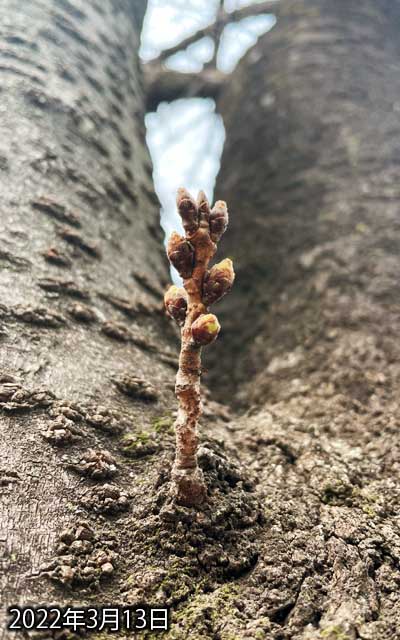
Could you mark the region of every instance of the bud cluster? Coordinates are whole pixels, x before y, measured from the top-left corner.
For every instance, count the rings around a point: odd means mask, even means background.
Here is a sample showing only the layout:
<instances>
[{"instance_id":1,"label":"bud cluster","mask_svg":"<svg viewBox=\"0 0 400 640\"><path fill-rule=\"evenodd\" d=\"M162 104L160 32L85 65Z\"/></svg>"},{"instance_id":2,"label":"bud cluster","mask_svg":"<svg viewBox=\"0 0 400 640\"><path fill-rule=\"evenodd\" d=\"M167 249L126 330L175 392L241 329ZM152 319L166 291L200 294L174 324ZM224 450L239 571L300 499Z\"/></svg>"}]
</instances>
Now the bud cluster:
<instances>
[{"instance_id":1,"label":"bud cluster","mask_svg":"<svg viewBox=\"0 0 400 640\"><path fill-rule=\"evenodd\" d=\"M202 472L199 468L197 458L197 425L201 412L201 403L199 390L199 377L201 373L201 347L208 345L215 341L220 331L220 325L216 316L209 312L210 305L218 301L231 290L235 277L232 262L228 257L208 270L208 265L216 250L216 244L228 226L228 211L225 203L219 200L211 210L205 192L199 192L196 202L185 189L178 189L177 206L185 232L184 237L175 232L170 237L167 248L168 258L183 279L183 287L172 285L165 293L164 302L167 313L182 327L181 335L182 343L175 389L179 402L179 409L175 423L176 439L176 455L171 474L173 494L180 504L190 507L201 503L207 495L207 489Z\"/></svg>"},{"instance_id":2,"label":"bud cluster","mask_svg":"<svg viewBox=\"0 0 400 640\"><path fill-rule=\"evenodd\" d=\"M208 345L216 339L220 330L220 326L216 316L207 312L209 306L218 301L229 292L232 287L235 276L231 259L227 258L216 264L207 272L206 267L215 250L215 245L221 238L227 227L229 218L226 203L222 201L217 201L211 210L205 192L200 192L196 202L186 189L180 188L177 194L177 208L181 216L186 238L173 231L167 247L167 254L170 261L184 281L184 288L171 286L165 294L164 301L167 312L179 325L183 325L190 310L190 300L185 289L194 292L194 285L193 271L198 264L195 260L199 257L197 253L205 247L204 234L208 236L209 250L207 256L203 253L199 264L204 264L204 271L200 275L201 286L199 288L199 274L196 275L197 296L195 301L198 306L200 300L204 308L204 313L200 314L192 323L190 328L192 342L197 345L202 346Z\"/></svg>"}]
</instances>

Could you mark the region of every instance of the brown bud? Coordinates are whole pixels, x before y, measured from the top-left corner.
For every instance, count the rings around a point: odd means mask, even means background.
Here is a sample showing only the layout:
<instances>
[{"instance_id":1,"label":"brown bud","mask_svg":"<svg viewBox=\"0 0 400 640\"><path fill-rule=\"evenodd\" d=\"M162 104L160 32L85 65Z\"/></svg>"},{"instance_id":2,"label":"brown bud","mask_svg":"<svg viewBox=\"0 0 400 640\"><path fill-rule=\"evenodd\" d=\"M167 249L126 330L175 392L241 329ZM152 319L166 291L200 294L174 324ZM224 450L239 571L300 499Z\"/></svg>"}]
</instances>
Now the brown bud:
<instances>
[{"instance_id":1,"label":"brown bud","mask_svg":"<svg viewBox=\"0 0 400 640\"><path fill-rule=\"evenodd\" d=\"M204 220L208 222L209 221L210 211L210 207L209 202L206 195L205 195L204 191L200 191L197 198L197 206L199 213L200 223L203 219Z\"/></svg>"},{"instance_id":2,"label":"brown bud","mask_svg":"<svg viewBox=\"0 0 400 640\"><path fill-rule=\"evenodd\" d=\"M232 261L228 258L226 258L212 267L210 271L206 276L203 287L203 302L208 306L218 301L231 290L235 277Z\"/></svg>"},{"instance_id":3,"label":"brown bud","mask_svg":"<svg viewBox=\"0 0 400 640\"><path fill-rule=\"evenodd\" d=\"M177 192L177 203L178 211L182 219L183 226L186 233L191 234L195 233L199 226L198 212L196 203L187 190L183 188L179 188Z\"/></svg>"},{"instance_id":4,"label":"brown bud","mask_svg":"<svg viewBox=\"0 0 400 640\"><path fill-rule=\"evenodd\" d=\"M210 213L210 235L213 242L218 242L225 231L228 225L229 217L226 203L223 201L217 201L214 206Z\"/></svg>"},{"instance_id":5,"label":"brown bud","mask_svg":"<svg viewBox=\"0 0 400 640\"><path fill-rule=\"evenodd\" d=\"M202 314L193 322L191 329L193 339L196 344L204 346L209 344L216 339L220 330L220 325L217 318L214 314Z\"/></svg>"},{"instance_id":6,"label":"brown bud","mask_svg":"<svg viewBox=\"0 0 400 640\"><path fill-rule=\"evenodd\" d=\"M171 285L164 295L164 304L167 312L170 316L176 320L179 325L182 325L185 321L187 309L187 295L186 290L182 288L175 285Z\"/></svg>"},{"instance_id":7,"label":"brown bud","mask_svg":"<svg viewBox=\"0 0 400 640\"><path fill-rule=\"evenodd\" d=\"M175 232L173 232L170 237L167 248L167 254L171 263L176 269L182 278L190 278L192 274L194 261L194 250L191 244L186 239Z\"/></svg>"}]
</instances>

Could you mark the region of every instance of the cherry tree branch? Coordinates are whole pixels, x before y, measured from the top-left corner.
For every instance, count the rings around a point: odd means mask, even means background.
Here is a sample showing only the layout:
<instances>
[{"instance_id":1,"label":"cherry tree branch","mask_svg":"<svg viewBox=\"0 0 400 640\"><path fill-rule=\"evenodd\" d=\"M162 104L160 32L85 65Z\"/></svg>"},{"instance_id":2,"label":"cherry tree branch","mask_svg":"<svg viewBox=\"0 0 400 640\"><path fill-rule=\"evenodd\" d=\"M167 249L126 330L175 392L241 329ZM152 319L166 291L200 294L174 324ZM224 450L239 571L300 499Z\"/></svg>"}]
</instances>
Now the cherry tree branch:
<instances>
[{"instance_id":1,"label":"cherry tree branch","mask_svg":"<svg viewBox=\"0 0 400 640\"><path fill-rule=\"evenodd\" d=\"M226 24L237 22L249 16L256 16L262 14L269 13L273 10L275 14L275 9L278 4L279 0L265 0L264 2L256 4L251 4L236 10L229 13L224 10L218 12L217 20L221 28L221 32ZM215 34L216 20L209 25L200 29L177 44L162 51L157 58L149 61L148 65L164 62L168 58L181 51L203 38L209 36L213 38Z\"/></svg>"},{"instance_id":2,"label":"cherry tree branch","mask_svg":"<svg viewBox=\"0 0 400 640\"><path fill-rule=\"evenodd\" d=\"M169 102L179 98L202 97L206 97L217 98L228 76L222 72L215 69L205 69L199 73L187 73L169 70L161 65L149 65L146 69L145 77L146 91L146 108L148 112L155 111L160 103L164 101Z\"/></svg>"}]
</instances>

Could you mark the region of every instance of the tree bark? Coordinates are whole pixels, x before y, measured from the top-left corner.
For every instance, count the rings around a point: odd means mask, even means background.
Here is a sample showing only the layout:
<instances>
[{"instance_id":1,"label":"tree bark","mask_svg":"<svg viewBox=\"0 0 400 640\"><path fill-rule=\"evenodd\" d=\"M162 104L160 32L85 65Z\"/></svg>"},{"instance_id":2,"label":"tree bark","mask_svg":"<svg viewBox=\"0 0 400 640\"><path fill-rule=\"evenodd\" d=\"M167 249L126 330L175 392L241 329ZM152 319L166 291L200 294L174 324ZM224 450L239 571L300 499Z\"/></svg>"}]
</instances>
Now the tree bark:
<instances>
[{"instance_id":1,"label":"tree bark","mask_svg":"<svg viewBox=\"0 0 400 640\"><path fill-rule=\"evenodd\" d=\"M233 637L297 638L395 638L400 632L398 578L400 538L396 522L399 491L399 279L399 78L398 3L314 0L281 3L279 24L244 58L218 103L226 126L226 140L216 192L230 204L230 228L221 250L233 258L237 279L232 293L216 312L222 324L221 341L208 356L209 377L222 398L235 397L248 412L236 422L236 440L248 469L254 471L265 506L267 522L262 535L258 564L240 586L242 617L255 623L226 622Z\"/></svg>"},{"instance_id":2,"label":"tree bark","mask_svg":"<svg viewBox=\"0 0 400 640\"><path fill-rule=\"evenodd\" d=\"M256 535L261 523L255 496L238 463L229 457L224 442L228 410L204 398L199 459L208 494L200 510L178 507L170 495L170 478L175 449L173 423L177 405L173 387L178 364L178 336L164 316L162 301L168 271L144 135L142 79L136 52L145 3L134 0L61 0L21 2L4 0L0 18L4 44L0 47L1 97L1 263L0 441L1 639L13 636L6 628L7 605L169 604L175 607L206 589L211 591L247 571L256 562ZM78 637L72 633L44 632L44 637ZM183 613L183 636L192 622Z\"/></svg>"},{"instance_id":3,"label":"tree bark","mask_svg":"<svg viewBox=\"0 0 400 640\"><path fill-rule=\"evenodd\" d=\"M1 587L2 607L35 598L39 603L51 600L51 583L40 573L53 554L64 525L84 516L80 500L97 483L82 479L69 465L79 461L90 449L119 453L120 429L141 431L174 406L173 381L177 350L161 309L163 287L168 279L159 220L159 212L151 181L152 170L144 137L142 79L136 54L145 4L139 0L22 2L5 0L1 9L2 46L0 52L1 94L1 247L0 252L1 338L0 369L1 488L0 519L2 555ZM116 487L132 486L132 471L118 457ZM112 475L115 469L106 456L102 463L99 457L100 475ZM92 473L82 464L77 471ZM1 637L8 636L3 624Z\"/></svg>"},{"instance_id":4,"label":"tree bark","mask_svg":"<svg viewBox=\"0 0 400 640\"><path fill-rule=\"evenodd\" d=\"M399 629L398 443L399 405L397 194L398 160L398 10L394 3L308 0L282 3L280 22L239 65L219 101L228 134L216 196L227 200L232 215L221 253L233 257L237 279L232 292L216 310L222 326L222 337L208 354L211 391L249 410L231 422L227 409L205 398L198 457L209 491L203 507L197 511L172 504L168 493L174 447L173 424L176 340L161 312L162 290L167 274L143 133L141 79L135 52L144 5L133 0L29 2L6 0L1 15L4 44L0 50L2 82L1 154L1 362L0 407L2 605L19 603L104 604L166 603L172 606L171 638L300 640L397 638ZM3 624L1 638L10 637Z\"/></svg>"}]
</instances>

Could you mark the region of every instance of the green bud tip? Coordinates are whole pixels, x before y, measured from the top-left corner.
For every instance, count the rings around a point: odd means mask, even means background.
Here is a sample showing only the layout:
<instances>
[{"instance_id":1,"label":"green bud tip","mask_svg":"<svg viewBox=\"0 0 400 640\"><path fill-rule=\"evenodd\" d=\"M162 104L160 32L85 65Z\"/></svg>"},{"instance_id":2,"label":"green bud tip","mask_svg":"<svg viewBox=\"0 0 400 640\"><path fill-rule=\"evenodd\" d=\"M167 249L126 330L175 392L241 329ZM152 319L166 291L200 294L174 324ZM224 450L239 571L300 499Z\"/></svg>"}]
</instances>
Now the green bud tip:
<instances>
[{"instance_id":1,"label":"green bud tip","mask_svg":"<svg viewBox=\"0 0 400 640\"><path fill-rule=\"evenodd\" d=\"M214 341L217 337L221 328L217 318L214 314L202 314L191 326L193 340L198 344L204 346Z\"/></svg>"},{"instance_id":2,"label":"green bud tip","mask_svg":"<svg viewBox=\"0 0 400 640\"><path fill-rule=\"evenodd\" d=\"M210 271L205 278L203 288L203 302L208 306L216 302L217 302L231 290L235 277L232 260L227 258L212 267Z\"/></svg>"},{"instance_id":3,"label":"green bud tip","mask_svg":"<svg viewBox=\"0 0 400 640\"><path fill-rule=\"evenodd\" d=\"M215 268L220 270L224 270L228 271L234 275L233 264L232 260L229 258L225 258L220 262L215 265Z\"/></svg>"}]
</instances>

